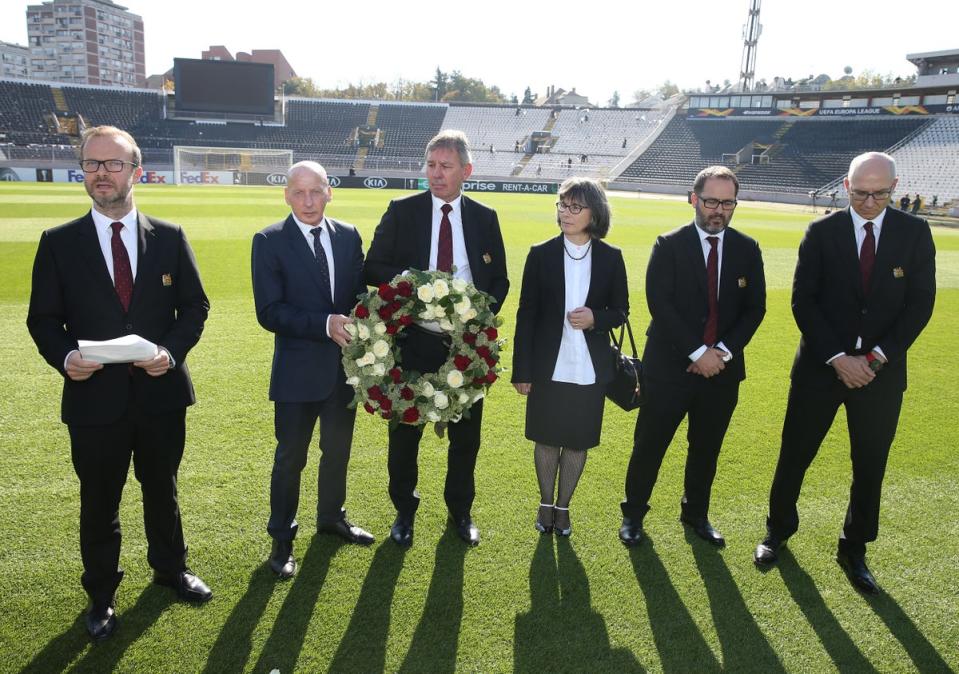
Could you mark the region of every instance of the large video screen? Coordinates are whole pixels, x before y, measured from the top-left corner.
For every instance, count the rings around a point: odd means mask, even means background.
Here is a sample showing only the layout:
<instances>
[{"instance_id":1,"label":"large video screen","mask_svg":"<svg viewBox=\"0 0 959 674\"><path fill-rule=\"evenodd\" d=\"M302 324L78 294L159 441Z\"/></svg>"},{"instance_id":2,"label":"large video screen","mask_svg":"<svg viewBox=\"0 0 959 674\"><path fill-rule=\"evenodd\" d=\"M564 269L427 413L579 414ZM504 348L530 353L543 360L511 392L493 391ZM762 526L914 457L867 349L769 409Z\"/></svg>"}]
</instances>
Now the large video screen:
<instances>
[{"instance_id":1,"label":"large video screen","mask_svg":"<svg viewBox=\"0 0 959 674\"><path fill-rule=\"evenodd\" d=\"M267 115L273 116L274 110L274 69L273 64L176 58L174 62L175 94L176 107L178 111L200 112L219 112Z\"/></svg>"}]
</instances>

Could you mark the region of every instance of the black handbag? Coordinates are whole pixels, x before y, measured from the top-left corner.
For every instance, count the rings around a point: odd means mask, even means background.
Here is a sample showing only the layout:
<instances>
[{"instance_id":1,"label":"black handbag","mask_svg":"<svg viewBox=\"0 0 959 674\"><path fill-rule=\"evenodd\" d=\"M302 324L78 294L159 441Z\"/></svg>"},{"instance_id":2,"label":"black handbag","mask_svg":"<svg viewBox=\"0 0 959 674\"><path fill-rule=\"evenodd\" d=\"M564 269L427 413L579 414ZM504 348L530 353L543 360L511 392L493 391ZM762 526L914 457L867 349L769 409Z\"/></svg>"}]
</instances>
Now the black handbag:
<instances>
[{"instance_id":1,"label":"black handbag","mask_svg":"<svg viewBox=\"0 0 959 674\"><path fill-rule=\"evenodd\" d=\"M607 386L606 397L625 411L630 411L636 409L644 403L644 392L642 383L643 375L643 368L642 363L638 356L631 327L627 317L620 328L618 340L613 330L610 331L611 349L613 353L615 369L614 377ZM623 353L624 333L628 335L632 356L628 356Z\"/></svg>"}]
</instances>

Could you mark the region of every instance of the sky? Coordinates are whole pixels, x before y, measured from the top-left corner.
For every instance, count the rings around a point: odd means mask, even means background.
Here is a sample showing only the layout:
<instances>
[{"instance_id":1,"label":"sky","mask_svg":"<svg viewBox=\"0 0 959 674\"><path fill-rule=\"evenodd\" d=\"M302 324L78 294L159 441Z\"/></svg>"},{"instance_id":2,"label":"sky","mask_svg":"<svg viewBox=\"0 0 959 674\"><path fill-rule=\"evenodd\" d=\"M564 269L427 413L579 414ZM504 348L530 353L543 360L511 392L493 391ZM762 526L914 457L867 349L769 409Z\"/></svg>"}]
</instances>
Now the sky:
<instances>
[{"instance_id":1,"label":"sky","mask_svg":"<svg viewBox=\"0 0 959 674\"><path fill-rule=\"evenodd\" d=\"M749 0L668 0L664 2L629 2L552 0L546 3L496 0L457 3L432 0L351 2L286 0L229 3L176 0L129 0L120 3L145 19L146 75L167 71L176 57L198 58L209 45L223 44L232 52L280 48L298 74L325 88L343 87L350 83L431 79L437 67L448 73L455 70L521 98L528 85L534 94L543 94L548 86L576 90L597 105L605 105L615 90L626 105L638 89L654 90L667 79L683 89L738 80ZM959 48L954 0L871 0L767 0L761 3L760 23L763 27L757 49L756 80L778 76L796 79L823 73L837 79L845 67L904 76L915 73L905 54ZM0 0L0 40L26 45L26 2Z\"/></svg>"}]
</instances>

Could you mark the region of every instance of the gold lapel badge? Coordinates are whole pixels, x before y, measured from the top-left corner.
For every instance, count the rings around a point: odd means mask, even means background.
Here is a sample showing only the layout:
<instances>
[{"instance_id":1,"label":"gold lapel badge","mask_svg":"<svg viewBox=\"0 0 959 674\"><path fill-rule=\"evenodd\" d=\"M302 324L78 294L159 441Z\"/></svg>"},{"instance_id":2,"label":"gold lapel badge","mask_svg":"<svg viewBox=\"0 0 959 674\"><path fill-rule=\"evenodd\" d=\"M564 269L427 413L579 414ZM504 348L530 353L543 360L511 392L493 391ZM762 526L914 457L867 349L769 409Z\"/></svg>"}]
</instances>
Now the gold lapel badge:
<instances>
[{"instance_id":1,"label":"gold lapel badge","mask_svg":"<svg viewBox=\"0 0 959 674\"><path fill-rule=\"evenodd\" d=\"M745 277L739 277L737 281L739 289L740 288L746 288L747 286L747 281Z\"/></svg>"},{"instance_id":2,"label":"gold lapel badge","mask_svg":"<svg viewBox=\"0 0 959 674\"><path fill-rule=\"evenodd\" d=\"M172 286L172 278L171 274L163 274L161 278L162 280L162 286L167 287Z\"/></svg>"},{"instance_id":3,"label":"gold lapel badge","mask_svg":"<svg viewBox=\"0 0 959 674\"><path fill-rule=\"evenodd\" d=\"M484 253L482 257L483 260L485 264L490 264L492 260L492 259L489 253Z\"/></svg>"},{"instance_id":4,"label":"gold lapel badge","mask_svg":"<svg viewBox=\"0 0 959 674\"><path fill-rule=\"evenodd\" d=\"M903 278L904 276L904 271L902 267L895 267L893 270L893 276L896 278Z\"/></svg>"}]
</instances>

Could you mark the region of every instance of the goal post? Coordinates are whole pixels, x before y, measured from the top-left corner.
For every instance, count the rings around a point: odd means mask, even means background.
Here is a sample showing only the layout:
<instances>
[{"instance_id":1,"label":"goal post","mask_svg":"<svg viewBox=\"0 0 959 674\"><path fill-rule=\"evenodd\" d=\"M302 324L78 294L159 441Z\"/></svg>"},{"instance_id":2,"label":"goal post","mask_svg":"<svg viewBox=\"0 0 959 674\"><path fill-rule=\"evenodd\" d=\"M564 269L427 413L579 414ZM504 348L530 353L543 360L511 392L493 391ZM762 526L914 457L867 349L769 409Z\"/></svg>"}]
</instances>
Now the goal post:
<instances>
[{"instance_id":1,"label":"goal post","mask_svg":"<svg viewBox=\"0 0 959 674\"><path fill-rule=\"evenodd\" d=\"M174 146L174 183L179 184L232 184L247 181L239 180L239 176L254 174L266 175L285 172L293 163L293 151L281 149L244 148L182 146Z\"/></svg>"}]
</instances>

